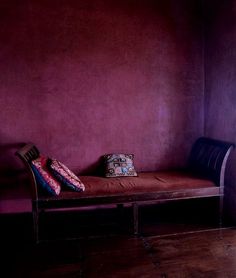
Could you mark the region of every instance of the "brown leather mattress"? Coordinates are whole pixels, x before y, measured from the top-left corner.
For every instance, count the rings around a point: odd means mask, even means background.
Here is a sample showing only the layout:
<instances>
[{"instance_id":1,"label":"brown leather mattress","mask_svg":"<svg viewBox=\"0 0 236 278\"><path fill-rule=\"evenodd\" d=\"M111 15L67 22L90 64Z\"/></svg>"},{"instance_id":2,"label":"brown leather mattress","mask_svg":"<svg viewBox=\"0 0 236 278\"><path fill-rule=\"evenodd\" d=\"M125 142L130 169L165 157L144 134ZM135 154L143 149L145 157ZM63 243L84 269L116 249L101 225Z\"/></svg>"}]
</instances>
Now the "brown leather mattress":
<instances>
[{"instance_id":1,"label":"brown leather mattress","mask_svg":"<svg viewBox=\"0 0 236 278\"><path fill-rule=\"evenodd\" d=\"M217 186L211 181L206 179L199 178L184 172L178 171L163 171L161 172L147 172L139 173L137 177L127 177L107 178L95 176L80 176L81 181L85 184L85 192L80 192L62 191L60 195L62 197L69 197L76 194L78 199L78 193L81 198L89 196L97 197L101 196L124 195L143 193L159 192L184 190L189 189L197 189L215 187Z\"/></svg>"}]
</instances>

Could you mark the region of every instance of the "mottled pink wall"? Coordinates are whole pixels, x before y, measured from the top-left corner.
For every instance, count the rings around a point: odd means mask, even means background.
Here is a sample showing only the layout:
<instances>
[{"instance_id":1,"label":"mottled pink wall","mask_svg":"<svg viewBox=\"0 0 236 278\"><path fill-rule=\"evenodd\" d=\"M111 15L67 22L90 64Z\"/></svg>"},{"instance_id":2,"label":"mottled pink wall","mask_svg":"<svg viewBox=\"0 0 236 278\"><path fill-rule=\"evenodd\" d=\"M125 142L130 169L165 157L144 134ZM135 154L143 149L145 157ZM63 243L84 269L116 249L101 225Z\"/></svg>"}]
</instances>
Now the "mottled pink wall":
<instances>
[{"instance_id":1,"label":"mottled pink wall","mask_svg":"<svg viewBox=\"0 0 236 278\"><path fill-rule=\"evenodd\" d=\"M0 126L0 146L2 150L0 160L1 179L10 186L18 181L17 171L22 167L14 156L14 152L22 142L34 142L43 153L57 158L79 173L86 173L95 168L99 157L105 153L116 152L135 153L135 165L138 171L143 171L184 165L191 145L197 137L203 135L204 126L203 55L202 19L200 1L148 0L117 0L113 1L103 0L30 0L1 0L0 7L0 106L1 111Z\"/></svg>"},{"instance_id":2,"label":"mottled pink wall","mask_svg":"<svg viewBox=\"0 0 236 278\"><path fill-rule=\"evenodd\" d=\"M206 32L205 37L205 70L206 74L205 89L206 102L205 103L205 125L206 135L217 138L229 141L236 142L236 2L232 0L222 1L217 1L206 1L206 21L205 28ZM226 170L226 184L225 188L226 198L226 208L232 218L236 219L236 151L234 151L230 157Z\"/></svg>"}]
</instances>

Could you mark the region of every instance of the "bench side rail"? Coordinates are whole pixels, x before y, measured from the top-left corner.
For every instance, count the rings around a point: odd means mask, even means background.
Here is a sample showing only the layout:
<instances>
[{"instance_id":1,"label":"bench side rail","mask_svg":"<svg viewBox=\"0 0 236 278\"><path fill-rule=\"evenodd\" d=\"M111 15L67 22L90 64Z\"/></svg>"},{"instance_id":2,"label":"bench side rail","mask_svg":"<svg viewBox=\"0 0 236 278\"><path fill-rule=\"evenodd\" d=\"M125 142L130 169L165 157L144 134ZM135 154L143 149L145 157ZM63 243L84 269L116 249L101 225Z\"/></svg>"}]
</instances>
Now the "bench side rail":
<instances>
[{"instance_id":1,"label":"bench side rail","mask_svg":"<svg viewBox=\"0 0 236 278\"><path fill-rule=\"evenodd\" d=\"M217 140L205 137L200 137L194 144L191 151L189 158L188 165L189 170L194 173L205 178L209 178L215 182L217 186L219 186L223 188L224 184L224 177L226 164L229 155L232 150L235 146L233 143Z\"/></svg>"},{"instance_id":2,"label":"bench side rail","mask_svg":"<svg viewBox=\"0 0 236 278\"><path fill-rule=\"evenodd\" d=\"M16 154L23 162L30 176L31 180L31 184L32 198L35 200L39 199L38 198L38 190L37 183L35 177L35 176L32 170L31 165L32 160L33 160L39 157L40 153L36 146L34 144L30 143L26 144L26 145L16 152Z\"/></svg>"}]
</instances>

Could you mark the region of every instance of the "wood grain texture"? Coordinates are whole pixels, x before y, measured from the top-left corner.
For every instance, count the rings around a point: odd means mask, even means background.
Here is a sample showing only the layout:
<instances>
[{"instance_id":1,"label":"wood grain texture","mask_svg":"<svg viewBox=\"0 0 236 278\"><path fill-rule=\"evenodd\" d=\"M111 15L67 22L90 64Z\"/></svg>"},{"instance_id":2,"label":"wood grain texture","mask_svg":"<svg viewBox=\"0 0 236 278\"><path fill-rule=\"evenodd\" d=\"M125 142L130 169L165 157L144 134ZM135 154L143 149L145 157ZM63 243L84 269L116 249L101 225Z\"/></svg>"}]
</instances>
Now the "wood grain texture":
<instances>
[{"instance_id":1,"label":"wood grain texture","mask_svg":"<svg viewBox=\"0 0 236 278\"><path fill-rule=\"evenodd\" d=\"M86 277L90 278L95 277L102 277L106 278L110 277L119 278L139 277L144 278L166 278L170 277L177 278L199 277L230 278L235 277L236 271L236 229L230 228L222 230L213 230L205 232L190 233L168 236L160 236L134 238L125 236L90 238L81 240L50 242L38 245L34 245L22 243L17 246L12 247L11 260L8 261L8 266L7 275L1 277L62 277L73 278Z\"/></svg>"}]
</instances>

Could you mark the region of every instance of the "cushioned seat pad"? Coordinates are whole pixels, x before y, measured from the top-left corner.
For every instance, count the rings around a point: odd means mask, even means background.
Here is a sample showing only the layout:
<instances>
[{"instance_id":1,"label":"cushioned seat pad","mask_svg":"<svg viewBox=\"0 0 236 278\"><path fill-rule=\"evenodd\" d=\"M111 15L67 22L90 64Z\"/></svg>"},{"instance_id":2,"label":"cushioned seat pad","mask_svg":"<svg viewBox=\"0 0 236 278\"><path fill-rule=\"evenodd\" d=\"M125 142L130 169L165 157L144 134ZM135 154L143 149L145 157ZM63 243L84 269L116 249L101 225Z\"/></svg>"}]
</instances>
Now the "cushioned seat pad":
<instances>
[{"instance_id":1,"label":"cushioned seat pad","mask_svg":"<svg viewBox=\"0 0 236 278\"><path fill-rule=\"evenodd\" d=\"M56 198L62 199L66 198L80 198L92 196L94 197L107 196L128 195L133 194L144 193L159 192L178 191L190 189L198 189L214 187L216 188L216 185L212 181L205 179L199 178L185 172L177 171L165 171L161 172L149 172L139 173L138 177L128 177L106 178L95 176L80 176L81 180L85 186L85 191L83 192L62 191L60 195Z\"/></svg>"}]
</instances>

